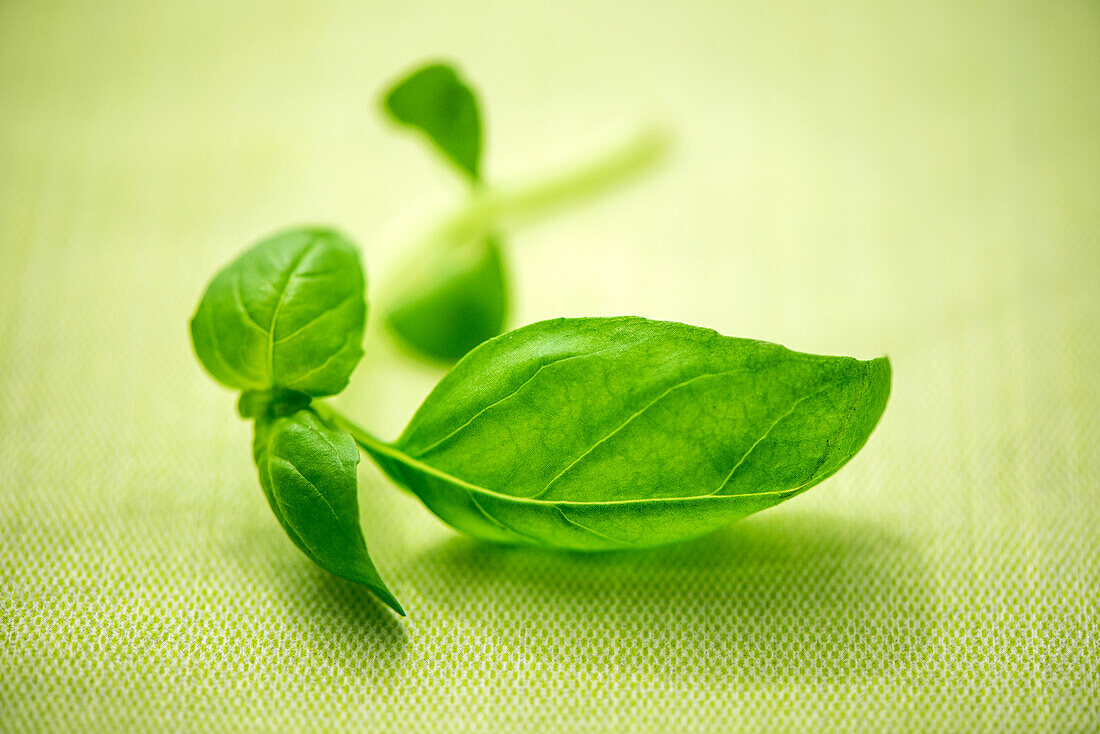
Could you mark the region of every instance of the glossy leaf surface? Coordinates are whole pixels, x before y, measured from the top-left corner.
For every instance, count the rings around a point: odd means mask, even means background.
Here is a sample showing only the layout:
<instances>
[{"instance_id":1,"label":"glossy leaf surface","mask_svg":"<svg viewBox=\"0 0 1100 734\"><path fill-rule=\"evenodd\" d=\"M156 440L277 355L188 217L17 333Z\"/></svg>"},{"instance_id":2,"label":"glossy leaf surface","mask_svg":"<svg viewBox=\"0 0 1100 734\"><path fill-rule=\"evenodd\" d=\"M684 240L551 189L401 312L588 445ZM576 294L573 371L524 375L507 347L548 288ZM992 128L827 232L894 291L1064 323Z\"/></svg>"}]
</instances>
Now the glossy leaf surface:
<instances>
[{"instance_id":1,"label":"glossy leaf surface","mask_svg":"<svg viewBox=\"0 0 1100 734\"><path fill-rule=\"evenodd\" d=\"M347 239L333 230L304 228L285 231L258 243L221 271L209 285L190 325L194 348L204 367L224 385L245 391L290 390L316 397L335 394L344 388L363 353L362 344L366 315L365 281L357 250Z\"/></svg>"},{"instance_id":2,"label":"glossy leaf surface","mask_svg":"<svg viewBox=\"0 0 1100 734\"><path fill-rule=\"evenodd\" d=\"M413 492L444 521L474 536L583 550L655 545L699 535L794 496L835 473L863 446L886 406L891 370L885 357L869 361L799 353L771 343L722 336L712 330L629 317L554 320L530 325L483 344L464 358L429 395L400 438L392 444L362 444L391 476Z\"/></svg>"},{"instance_id":3,"label":"glossy leaf surface","mask_svg":"<svg viewBox=\"0 0 1100 734\"><path fill-rule=\"evenodd\" d=\"M359 524L356 469L360 459L358 448L347 432L325 426L311 410L305 409L291 415L274 418L262 418L257 421L253 451L261 485L273 512L291 540L313 561L335 575L367 587L394 610L403 615L403 609L383 582L370 557Z\"/></svg>"}]
</instances>

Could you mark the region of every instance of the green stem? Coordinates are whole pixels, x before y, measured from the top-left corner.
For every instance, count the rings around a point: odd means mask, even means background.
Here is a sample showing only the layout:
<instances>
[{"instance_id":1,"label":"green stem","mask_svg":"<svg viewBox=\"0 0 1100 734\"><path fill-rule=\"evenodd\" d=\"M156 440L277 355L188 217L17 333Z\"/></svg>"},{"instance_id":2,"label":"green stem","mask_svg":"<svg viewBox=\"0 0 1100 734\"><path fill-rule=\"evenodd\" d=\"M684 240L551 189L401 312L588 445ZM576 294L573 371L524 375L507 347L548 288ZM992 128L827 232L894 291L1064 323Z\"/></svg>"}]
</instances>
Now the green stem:
<instances>
[{"instance_id":1,"label":"green stem","mask_svg":"<svg viewBox=\"0 0 1100 734\"><path fill-rule=\"evenodd\" d=\"M320 401L314 401L311 407L322 419L334 426L341 428L350 434L357 444L369 452L377 452L387 455L393 455L396 450L389 444L383 441L352 421L344 415L329 405Z\"/></svg>"},{"instance_id":2,"label":"green stem","mask_svg":"<svg viewBox=\"0 0 1100 734\"><path fill-rule=\"evenodd\" d=\"M439 222L414 246L410 247L398 274L387 284L378 300L385 304L409 282L414 280L438 261L438 255L432 253L440 248L456 249L482 239L489 233L534 221L557 210L603 193L637 176L664 158L671 144L671 134L664 127L653 125L642 129L631 138L613 150L584 164L526 185L511 187L480 187L473 191L466 204Z\"/></svg>"},{"instance_id":3,"label":"green stem","mask_svg":"<svg viewBox=\"0 0 1100 734\"><path fill-rule=\"evenodd\" d=\"M547 215L556 209L601 193L632 178L664 157L672 138L666 129L654 125L643 129L621 146L589 162L530 184L513 188L489 187L475 193L465 208L454 213L437 228L436 232L453 236L485 229L501 227Z\"/></svg>"},{"instance_id":4,"label":"green stem","mask_svg":"<svg viewBox=\"0 0 1100 734\"><path fill-rule=\"evenodd\" d=\"M404 491L413 492L389 472L379 461L378 456L385 456L401 464L412 467L442 480L478 491L485 491L480 488L468 484L457 478L446 474L431 466L412 458L391 444L381 440L330 406L319 401L315 401L312 406L321 418L332 426L346 430L353 439Z\"/></svg>"}]
</instances>

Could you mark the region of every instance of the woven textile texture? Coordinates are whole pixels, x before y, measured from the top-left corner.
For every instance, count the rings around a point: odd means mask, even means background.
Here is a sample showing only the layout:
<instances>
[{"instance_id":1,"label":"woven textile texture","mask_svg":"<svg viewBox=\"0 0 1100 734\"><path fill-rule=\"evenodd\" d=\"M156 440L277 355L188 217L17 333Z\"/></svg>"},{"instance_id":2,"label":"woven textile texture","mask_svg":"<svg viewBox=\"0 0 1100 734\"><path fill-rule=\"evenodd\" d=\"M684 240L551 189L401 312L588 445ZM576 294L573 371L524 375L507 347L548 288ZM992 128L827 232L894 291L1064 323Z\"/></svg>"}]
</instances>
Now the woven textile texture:
<instances>
[{"instance_id":1,"label":"woven textile texture","mask_svg":"<svg viewBox=\"0 0 1100 734\"><path fill-rule=\"evenodd\" d=\"M1100 732L1100 9L1095 2L652 2L355 2L265 3L0 0L0 732L408 732ZM895 390L868 446L841 473L797 499L695 542L643 552L584 556L493 546L459 536L364 461L359 474L363 527L377 565L410 614L400 620L363 590L326 575L292 546L267 508L250 459L250 426L235 415L235 397L204 375L190 351L187 322L209 277L242 248L287 224L333 223L362 246L373 293L383 292L405 246L463 198L462 183L419 142L381 120L376 97L386 83L420 59L454 58L484 98L488 180L521 181L599 152L646 121L663 120L677 135L665 166L615 195L507 233L508 266L515 285L513 326L559 315L633 314L677 320L821 353L892 357ZM364 360L337 405L386 438L396 435L442 372L396 348L373 313Z\"/></svg>"}]
</instances>

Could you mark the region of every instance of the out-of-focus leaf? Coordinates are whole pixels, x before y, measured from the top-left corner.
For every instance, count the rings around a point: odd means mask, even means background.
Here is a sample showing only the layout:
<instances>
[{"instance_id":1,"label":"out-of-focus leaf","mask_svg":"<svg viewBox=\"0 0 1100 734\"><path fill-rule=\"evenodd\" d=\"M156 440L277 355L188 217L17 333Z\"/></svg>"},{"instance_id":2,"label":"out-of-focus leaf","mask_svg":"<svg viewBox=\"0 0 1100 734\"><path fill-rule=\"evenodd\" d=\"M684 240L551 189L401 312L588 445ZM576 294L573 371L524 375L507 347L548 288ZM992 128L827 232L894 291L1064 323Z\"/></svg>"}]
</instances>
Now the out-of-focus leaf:
<instances>
[{"instance_id":1,"label":"out-of-focus leaf","mask_svg":"<svg viewBox=\"0 0 1100 734\"><path fill-rule=\"evenodd\" d=\"M416 273L394 301L387 315L387 325L407 345L440 361L453 362L481 343L501 333L507 309L507 290L499 240L495 236L474 241L462 247L441 250L437 257Z\"/></svg>"},{"instance_id":2,"label":"out-of-focus leaf","mask_svg":"<svg viewBox=\"0 0 1100 734\"><path fill-rule=\"evenodd\" d=\"M420 131L451 161L474 181L480 180L481 122L477 100L472 90L460 77L452 66L441 63L433 63L417 69L397 82L386 94L383 101L384 110L397 122Z\"/></svg>"}]
</instances>

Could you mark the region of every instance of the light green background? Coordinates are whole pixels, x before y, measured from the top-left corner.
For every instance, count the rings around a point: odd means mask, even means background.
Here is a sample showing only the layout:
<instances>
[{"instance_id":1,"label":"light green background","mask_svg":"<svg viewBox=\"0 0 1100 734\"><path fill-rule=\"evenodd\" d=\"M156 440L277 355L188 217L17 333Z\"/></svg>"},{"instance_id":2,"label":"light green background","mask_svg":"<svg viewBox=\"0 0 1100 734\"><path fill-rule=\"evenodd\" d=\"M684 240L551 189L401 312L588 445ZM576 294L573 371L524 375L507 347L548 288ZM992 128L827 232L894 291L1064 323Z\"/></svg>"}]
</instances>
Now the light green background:
<instances>
[{"instance_id":1,"label":"light green background","mask_svg":"<svg viewBox=\"0 0 1100 734\"><path fill-rule=\"evenodd\" d=\"M1100 7L1094 2L514 2L268 3L0 0L0 731L765 732L1092 732L1100 728L1100 451ZM481 90L488 111L487 176L507 182L601 149L643 120L662 119L677 129L676 153L661 172L611 199L516 233L509 241L519 323L560 315L638 314L684 321L811 351L893 358L895 394L867 448L839 475L790 503L695 543L631 555L579 556L493 547L460 538L366 464L360 473L363 525L377 563L411 615L399 621L366 593L316 570L285 538L265 504L249 459L249 426L234 415L234 397L204 376L190 353L186 323L208 278L243 246L288 223L336 223L362 245L375 284L386 279L404 245L461 198L461 186L418 143L381 122L373 100L382 85L413 62L434 54L457 59ZM378 330L341 406L387 437L397 433L440 373L399 353Z\"/></svg>"}]
</instances>

